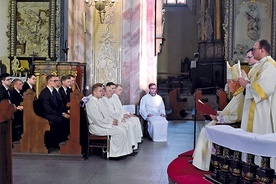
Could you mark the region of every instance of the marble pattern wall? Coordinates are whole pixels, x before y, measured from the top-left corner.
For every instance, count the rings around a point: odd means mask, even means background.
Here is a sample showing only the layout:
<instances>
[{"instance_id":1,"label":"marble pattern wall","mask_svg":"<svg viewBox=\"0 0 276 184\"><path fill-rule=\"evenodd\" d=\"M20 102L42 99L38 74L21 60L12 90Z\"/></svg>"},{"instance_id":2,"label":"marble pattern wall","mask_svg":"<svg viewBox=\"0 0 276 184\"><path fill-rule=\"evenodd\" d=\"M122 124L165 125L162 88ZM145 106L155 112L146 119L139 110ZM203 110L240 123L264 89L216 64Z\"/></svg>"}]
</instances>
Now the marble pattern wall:
<instances>
[{"instance_id":1,"label":"marble pattern wall","mask_svg":"<svg viewBox=\"0 0 276 184\"><path fill-rule=\"evenodd\" d=\"M68 61L73 62L87 62L87 85L91 87L94 83L99 82L105 83L109 81L123 84L124 92L121 98L124 104L138 104L142 91L147 90L148 83L156 81L157 70L156 63L157 59L154 55L155 50L154 45L154 40L155 0L143 1L116 1L112 7L106 7L106 19L104 24L100 24L99 15L94 6L89 7L77 0L74 0L69 3L69 38L68 44L70 49L69 54Z\"/></svg>"},{"instance_id":2,"label":"marble pattern wall","mask_svg":"<svg viewBox=\"0 0 276 184\"><path fill-rule=\"evenodd\" d=\"M148 83L152 82L156 82L156 73L157 75L156 66L156 58L154 55L155 50L154 45L154 30L155 2L154 0L146 1L125 1L123 6L122 27L122 76L124 80L122 80L122 84L124 88L124 94L121 99L124 104L135 104L139 103L140 97L144 94L144 90L147 90Z\"/></svg>"}]
</instances>

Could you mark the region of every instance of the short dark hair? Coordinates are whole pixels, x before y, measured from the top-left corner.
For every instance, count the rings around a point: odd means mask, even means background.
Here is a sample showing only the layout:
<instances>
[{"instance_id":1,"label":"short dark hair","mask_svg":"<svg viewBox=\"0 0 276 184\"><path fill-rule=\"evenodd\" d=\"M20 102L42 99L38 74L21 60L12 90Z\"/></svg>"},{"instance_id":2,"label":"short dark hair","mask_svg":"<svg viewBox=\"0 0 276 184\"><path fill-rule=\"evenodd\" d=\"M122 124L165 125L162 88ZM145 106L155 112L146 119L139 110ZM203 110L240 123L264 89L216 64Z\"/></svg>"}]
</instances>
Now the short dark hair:
<instances>
[{"instance_id":1,"label":"short dark hair","mask_svg":"<svg viewBox=\"0 0 276 184\"><path fill-rule=\"evenodd\" d=\"M99 87L103 87L103 84L101 83L97 83L93 85L92 88L92 93Z\"/></svg>"},{"instance_id":2,"label":"short dark hair","mask_svg":"<svg viewBox=\"0 0 276 184\"><path fill-rule=\"evenodd\" d=\"M47 83L51 78L56 77L56 75L48 75L46 78Z\"/></svg>"},{"instance_id":3,"label":"short dark hair","mask_svg":"<svg viewBox=\"0 0 276 184\"><path fill-rule=\"evenodd\" d=\"M10 77L10 74L8 73L4 73L0 75L1 82L3 80L4 80L8 77Z\"/></svg>"},{"instance_id":4,"label":"short dark hair","mask_svg":"<svg viewBox=\"0 0 276 184\"><path fill-rule=\"evenodd\" d=\"M115 83L111 82L109 82L105 85L108 86L114 85L115 87Z\"/></svg>"},{"instance_id":5,"label":"short dark hair","mask_svg":"<svg viewBox=\"0 0 276 184\"><path fill-rule=\"evenodd\" d=\"M26 78L26 80L30 79L32 76L36 76L33 74L28 74Z\"/></svg>"},{"instance_id":6,"label":"short dark hair","mask_svg":"<svg viewBox=\"0 0 276 184\"><path fill-rule=\"evenodd\" d=\"M15 84L17 82L23 82L19 79L14 79L12 82L12 84Z\"/></svg>"},{"instance_id":7,"label":"short dark hair","mask_svg":"<svg viewBox=\"0 0 276 184\"><path fill-rule=\"evenodd\" d=\"M62 76L61 79L62 82L68 79L70 80L71 77L68 75L64 75L66 76Z\"/></svg>"},{"instance_id":8,"label":"short dark hair","mask_svg":"<svg viewBox=\"0 0 276 184\"><path fill-rule=\"evenodd\" d=\"M253 48L250 48L246 53L246 54L250 52L253 52Z\"/></svg>"},{"instance_id":9,"label":"short dark hair","mask_svg":"<svg viewBox=\"0 0 276 184\"><path fill-rule=\"evenodd\" d=\"M68 74L70 75L66 75L69 76L71 79L71 77L75 78L77 77L71 74Z\"/></svg>"},{"instance_id":10,"label":"short dark hair","mask_svg":"<svg viewBox=\"0 0 276 184\"><path fill-rule=\"evenodd\" d=\"M270 49L271 47L269 41L265 39L263 39L259 41L260 50L261 49L263 49L268 52L269 55L270 53Z\"/></svg>"},{"instance_id":11,"label":"short dark hair","mask_svg":"<svg viewBox=\"0 0 276 184\"><path fill-rule=\"evenodd\" d=\"M157 86L156 85L155 83L151 83L147 86L150 88L153 86Z\"/></svg>"},{"instance_id":12,"label":"short dark hair","mask_svg":"<svg viewBox=\"0 0 276 184\"><path fill-rule=\"evenodd\" d=\"M121 87L123 86L119 84L116 84L115 86L116 88L120 86Z\"/></svg>"}]
</instances>

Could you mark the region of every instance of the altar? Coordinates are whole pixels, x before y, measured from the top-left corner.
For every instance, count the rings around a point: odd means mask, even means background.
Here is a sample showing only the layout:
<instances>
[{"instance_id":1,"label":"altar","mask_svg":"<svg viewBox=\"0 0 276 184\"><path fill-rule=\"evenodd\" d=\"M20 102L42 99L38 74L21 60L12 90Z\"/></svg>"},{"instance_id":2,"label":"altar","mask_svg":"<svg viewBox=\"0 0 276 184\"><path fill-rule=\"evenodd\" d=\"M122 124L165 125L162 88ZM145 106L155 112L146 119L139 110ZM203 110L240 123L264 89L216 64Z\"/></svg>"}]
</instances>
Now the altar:
<instances>
[{"instance_id":1,"label":"altar","mask_svg":"<svg viewBox=\"0 0 276 184\"><path fill-rule=\"evenodd\" d=\"M263 134L259 134L248 132L245 131L239 128L234 128L228 125L219 125L217 126L206 126L206 133L205 135L207 139L214 143L231 149L234 150L255 155L270 157L276 157L276 133Z\"/></svg>"}]
</instances>

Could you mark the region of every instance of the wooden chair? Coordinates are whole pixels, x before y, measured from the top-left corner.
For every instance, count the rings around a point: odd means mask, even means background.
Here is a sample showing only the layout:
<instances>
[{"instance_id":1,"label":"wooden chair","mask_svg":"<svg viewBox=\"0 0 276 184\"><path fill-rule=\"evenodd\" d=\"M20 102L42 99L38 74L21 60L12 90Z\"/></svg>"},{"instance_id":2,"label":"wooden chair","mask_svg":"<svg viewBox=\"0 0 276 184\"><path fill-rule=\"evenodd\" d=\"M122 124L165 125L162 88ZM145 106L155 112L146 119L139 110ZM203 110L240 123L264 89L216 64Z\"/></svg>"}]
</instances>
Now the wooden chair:
<instances>
[{"instance_id":1,"label":"wooden chair","mask_svg":"<svg viewBox=\"0 0 276 184\"><path fill-rule=\"evenodd\" d=\"M99 136L91 134L89 134L88 137L88 155L91 156L93 154L100 156L104 158L106 157L108 160L109 156L109 147L110 137L109 135L103 136ZM100 149L96 149L94 152L93 148L102 148Z\"/></svg>"},{"instance_id":2,"label":"wooden chair","mask_svg":"<svg viewBox=\"0 0 276 184\"><path fill-rule=\"evenodd\" d=\"M88 129L87 128L88 132L88 151L87 156L91 156L93 154L103 157L108 159L109 157L109 145L111 136L110 135L100 136L92 134L90 134ZM86 122L87 126L89 125L87 116L87 112L86 112L85 108L83 108L84 114L86 118L84 118ZM95 151L94 152L93 148L102 148L100 149L95 149ZM84 154L83 159L86 159L85 156Z\"/></svg>"}]
</instances>

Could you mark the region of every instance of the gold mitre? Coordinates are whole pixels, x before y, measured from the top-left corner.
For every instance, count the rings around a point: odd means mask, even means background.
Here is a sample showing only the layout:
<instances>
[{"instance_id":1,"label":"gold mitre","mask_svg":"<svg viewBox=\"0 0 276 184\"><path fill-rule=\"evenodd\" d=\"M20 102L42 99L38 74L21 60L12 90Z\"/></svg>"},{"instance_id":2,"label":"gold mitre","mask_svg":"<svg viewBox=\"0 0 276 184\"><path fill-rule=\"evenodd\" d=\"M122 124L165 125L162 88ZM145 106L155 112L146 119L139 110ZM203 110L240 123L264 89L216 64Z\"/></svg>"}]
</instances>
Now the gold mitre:
<instances>
[{"instance_id":1,"label":"gold mitre","mask_svg":"<svg viewBox=\"0 0 276 184\"><path fill-rule=\"evenodd\" d=\"M238 61L238 63L233 65L232 67L230 66L228 60L227 62L227 67L226 65L227 69L227 79L236 79L240 77L241 77L241 70L240 61Z\"/></svg>"}]
</instances>

